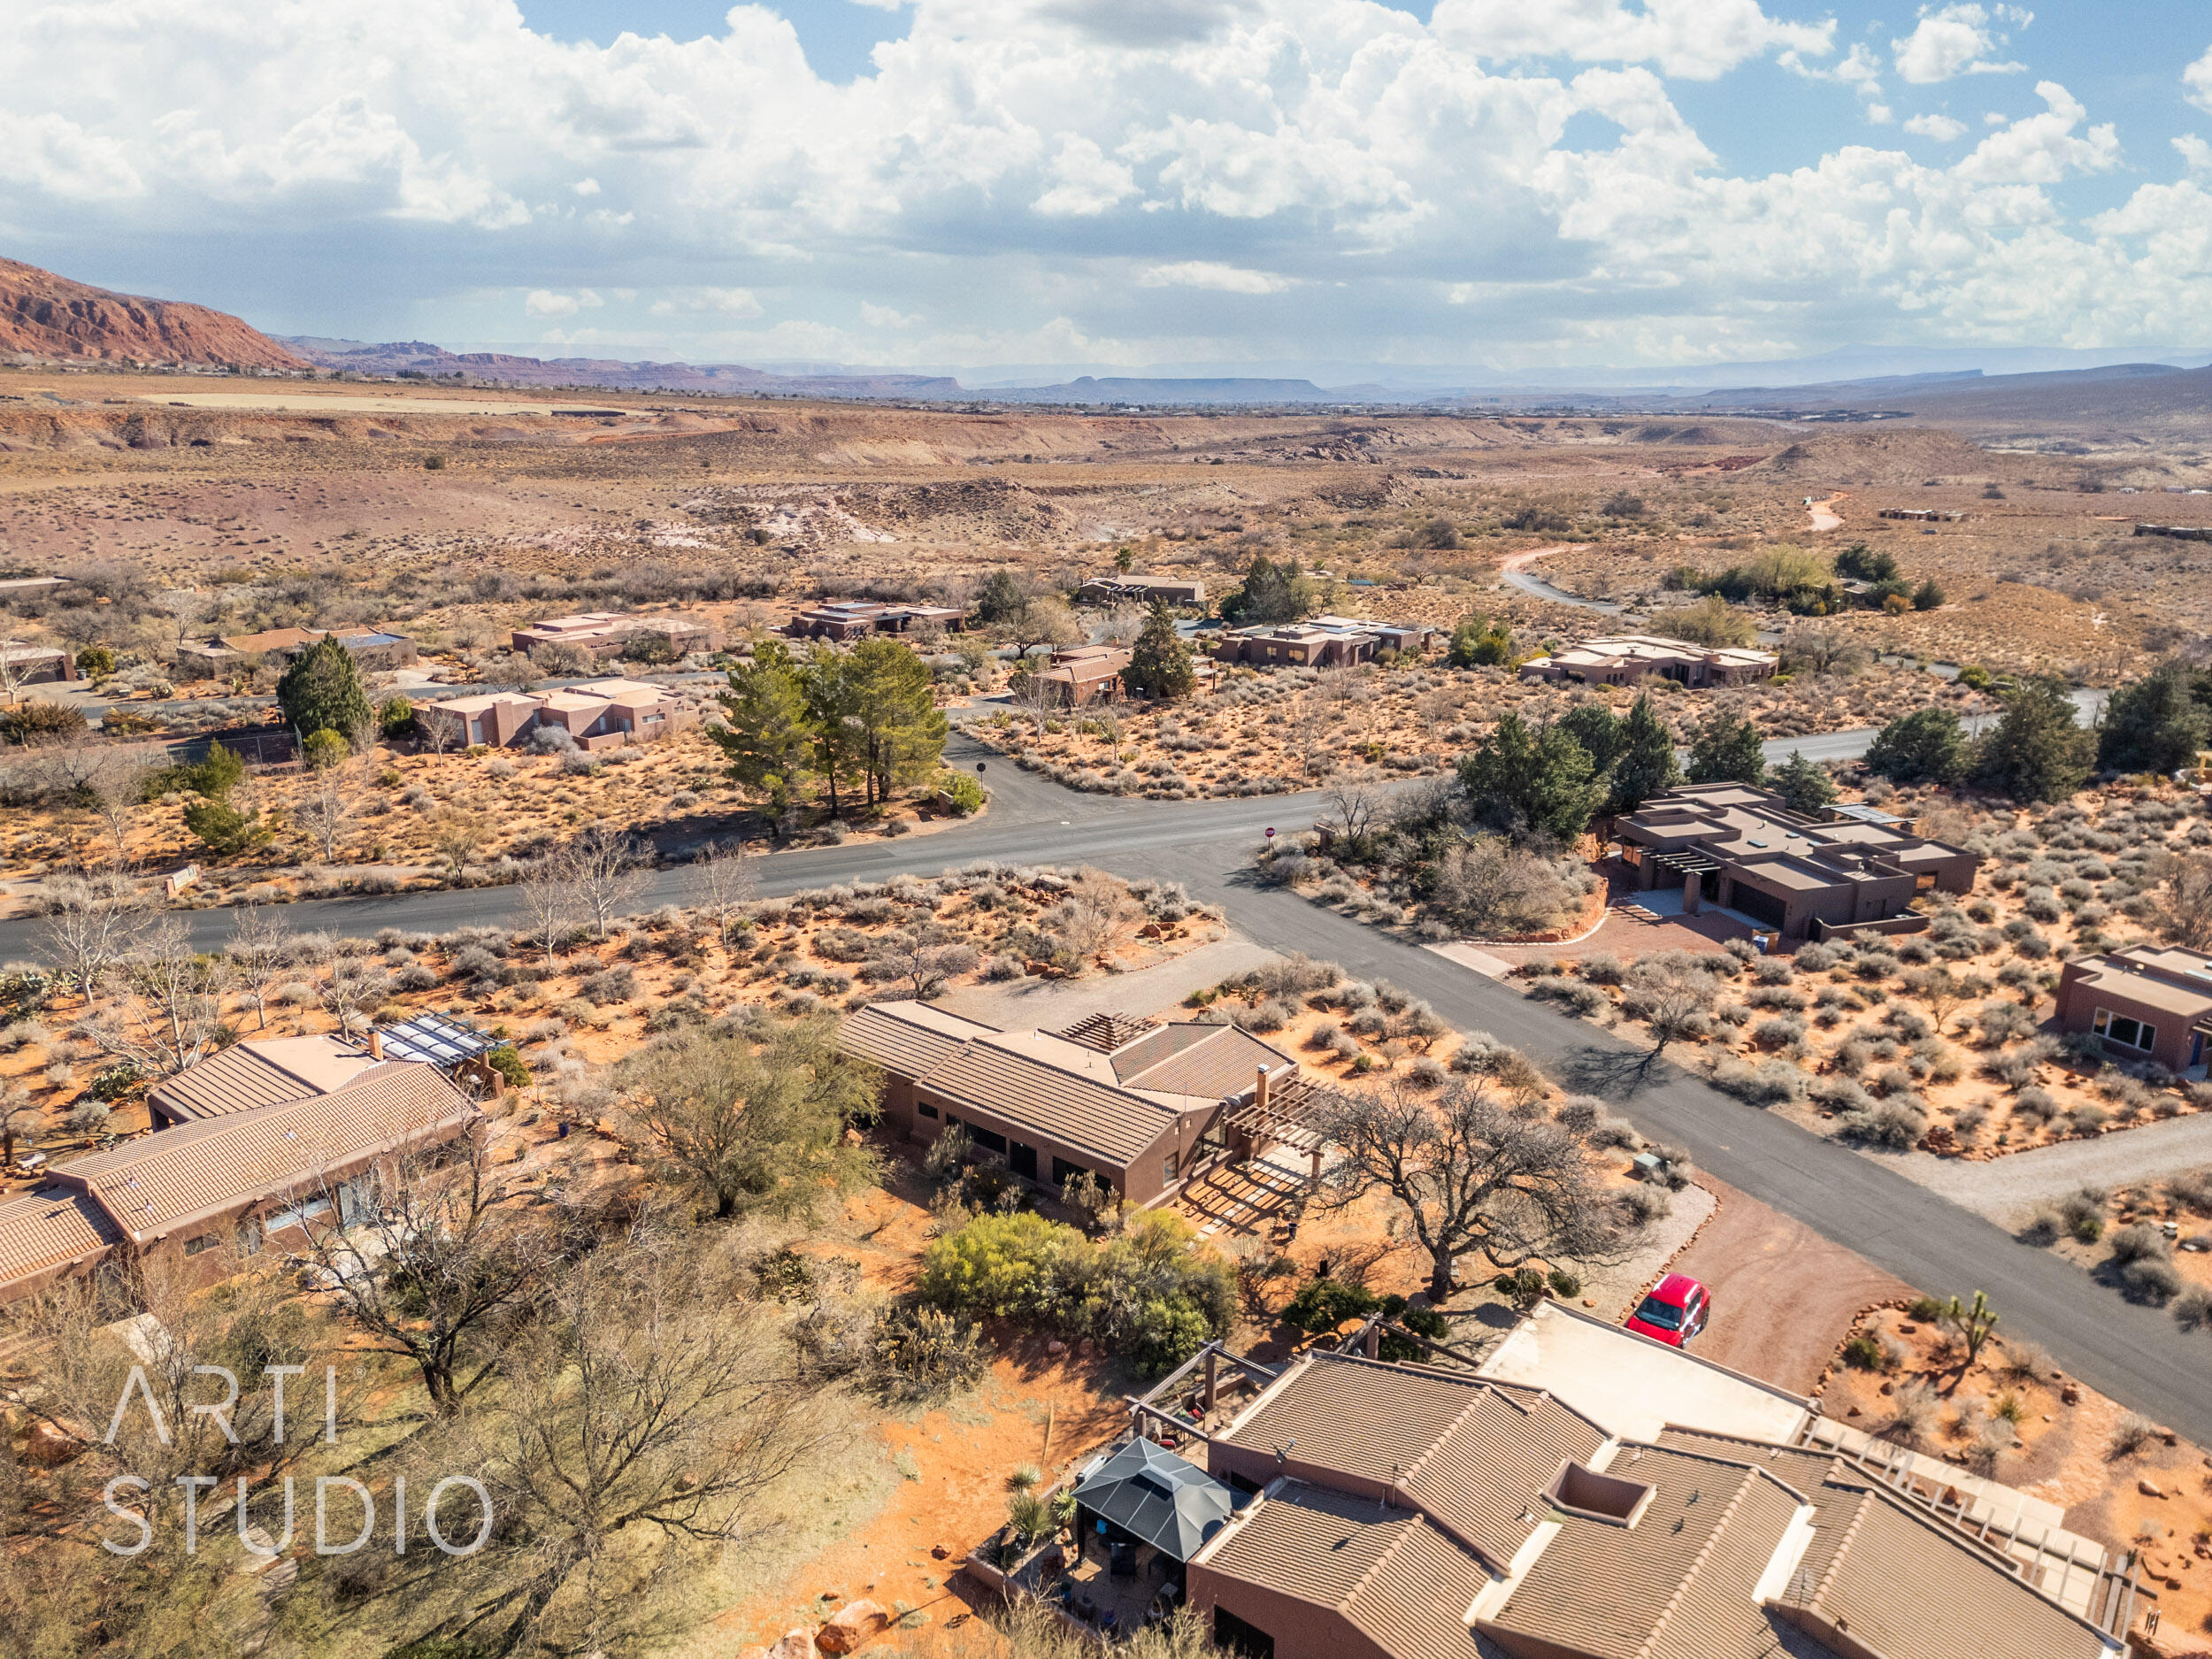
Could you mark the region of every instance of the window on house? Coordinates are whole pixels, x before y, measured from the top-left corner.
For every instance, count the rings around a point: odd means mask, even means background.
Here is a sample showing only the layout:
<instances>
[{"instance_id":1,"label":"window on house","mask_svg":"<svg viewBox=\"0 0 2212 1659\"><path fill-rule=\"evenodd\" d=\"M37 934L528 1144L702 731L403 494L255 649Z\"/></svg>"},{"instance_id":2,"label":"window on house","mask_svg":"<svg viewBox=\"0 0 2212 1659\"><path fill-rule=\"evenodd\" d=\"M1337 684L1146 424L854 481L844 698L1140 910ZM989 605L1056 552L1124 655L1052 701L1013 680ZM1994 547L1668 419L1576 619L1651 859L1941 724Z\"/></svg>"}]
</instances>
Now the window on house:
<instances>
[{"instance_id":1,"label":"window on house","mask_svg":"<svg viewBox=\"0 0 2212 1659\"><path fill-rule=\"evenodd\" d=\"M2093 1025L2094 1033L2115 1045L2147 1052L2155 1047L2156 1029L2154 1025L2100 1008L2096 1010Z\"/></svg>"},{"instance_id":2,"label":"window on house","mask_svg":"<svg viewBox=\"0 0 2212 1659\"><path fill-rule=\"evenodd\" d=\"M923 1118L935 1119L940 1116L938 1109L934 1106L925 1102L918 1102L916 1109L918 1115Z\"/></svg>"},{"instance_id":3,"label":"window on house","mask_svg":"<svg viewBox=\"0 0 2212 1659\"><path fill-rule=\"evenodd\" d=\"M1164 1162L1164 1177L1165 1181L1171 1183L1176 1179L1178 1163L1177 1153L1170 1151L1165 1156Z\"/></svg>"},{"instance_id":4,"label":"window on house","mask_svg":"<svg viewBox=\"0 0 2212 1659\"><path fill-rule=\"evenodd\" d=\"M184 1256L190 1256L199 1255L214 1247L219 1241L216 1235L210 1233L187 1240L183 1248Z\"/></svg>"}]
</instances>

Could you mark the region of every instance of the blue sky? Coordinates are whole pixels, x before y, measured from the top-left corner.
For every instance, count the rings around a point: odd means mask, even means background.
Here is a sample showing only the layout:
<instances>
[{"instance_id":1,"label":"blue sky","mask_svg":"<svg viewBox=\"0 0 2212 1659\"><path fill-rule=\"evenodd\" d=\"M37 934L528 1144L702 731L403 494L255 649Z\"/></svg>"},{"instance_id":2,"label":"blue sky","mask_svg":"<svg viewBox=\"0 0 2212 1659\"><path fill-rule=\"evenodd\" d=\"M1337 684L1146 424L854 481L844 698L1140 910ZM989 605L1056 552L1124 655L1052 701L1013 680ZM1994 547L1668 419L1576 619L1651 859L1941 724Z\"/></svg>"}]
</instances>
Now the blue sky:
<instances>
[{"instance_id":1,"label":"blue sky","mask_svg":"<svg viewBox=\"0 0 2212 1659\"><path fill-rule=\"evenodd\" d=\"M103 285L204 300L275 331L496 345L547 355L1106 371L1166 365L1341 371L1721 364L1802 356L1841 347L2142 349L2212 346L2212 12L2179 4L1796 9L1779 0L1436 0L1417 11L1348 0L807 0L734 8L687 0L20 0L0 14L0 231L6 252Z\"/></svg>"}]
</instances>

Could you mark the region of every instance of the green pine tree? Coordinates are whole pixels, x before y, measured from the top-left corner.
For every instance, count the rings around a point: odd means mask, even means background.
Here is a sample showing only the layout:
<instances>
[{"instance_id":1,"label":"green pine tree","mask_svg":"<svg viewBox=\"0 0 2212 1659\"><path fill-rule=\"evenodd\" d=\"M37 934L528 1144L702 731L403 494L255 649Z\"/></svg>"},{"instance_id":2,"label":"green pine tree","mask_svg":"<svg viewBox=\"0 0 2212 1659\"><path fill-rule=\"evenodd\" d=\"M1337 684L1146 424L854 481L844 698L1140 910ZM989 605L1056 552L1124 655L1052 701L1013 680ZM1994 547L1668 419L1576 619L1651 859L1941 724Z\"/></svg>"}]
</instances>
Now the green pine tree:
<instances>
[{"instance_id":1,"label":"green pine tree","mask_svg":"<svg viewBox=\"0 0 2212 1659\"><path fill-rule=\"evenodd\" d=\"M1515 650L1509 626L1502 618L1494 624L1478 612L1463 618L1452 630L1446 655L1447 665L1463 669L1487 665L1503 665L1510 663Z\"/></svg>"},{"instance_id":2,"label":"green pine tree","mask_svg":"<svg viewBox=\"0 0 2212 1659\"><path fill-rule=\"evenodd\" d=\"M1870 771L1893 783L1955 783L1965 775L1972 758L1970 747L1958 717L1949 710L1929 707L1893 719L1884 726L1867 751L1866 762Z\"/></svg>"},{"instance_id":3,"label":"green pine tree","mask_svg":"<svg viewBox=\"0 0 2212 1659\"><path fill-rule=\"evenodd\" d=\"M727 756L731 778L743 787L766 791L775 811L781 813L789 804L804 775L815 737L804 688L787 646L774 640L757 645L751 662L728 670L728 689L719 695L726 726L710 727L707 734Z\"/></svg>"},{"instance_id":4,"label":"green pine tree","mask_svg":"<svg viewBox=\"0 0 2212 1659\"><path fill-rule=\"evenodd\" d=\"M1461 787L1479 817L1517 836L1567 844L1580 835L1608 790L1587 751L1565 730L1555 725L1532 732L1517 713L1507 712L1483 743L1459 762Z\"/></svg>"},{"instance_id":5,"label":"green pine tree","mask_svg":"<svg viewBox=\"0 0 2212 1659\"><path fill-rule=\"evenodd\" d=\"M870 805L887 803L897 788L935 775L949 727L944 713L934 704L930 671L913 649L894 640L871 639L856 644L847 657L844 694Z\"/></svg>"},{"instance_id":6,"label":"green pine tree","mask_svg":"<svg viewBox=\"0 0 2212 1659\"><path fill-rule=\"evenodd\" d=\"M1601 773L1610 769L1620 757L1624 741L1623 724L1604 703L1592 701L1575 704L1564 711L1557 720L1558 726L1574 738L1588 754L1594 764Z\"/></svg>"},{"instance_id":7,"label":"green pine tree","mask_svg":"<svg viewBox=\"0 0 2212 1659\"><path fill-rule=\"evenodd\" d=\"M297 657L279 681L275 695L289 726L302 734L329 729L349 740L373 729L373 712L368 693L356 664L334 637L325 637Z\"/></svg>"},{"instance_id":8,"label":"green pine tree","mask_svg":"<svg viewBox=\"0 0 2212 1659\"><path fill-rule=\"evenodd\" d=\"M1689 781L1699 784L1734 781L1755 786L1764 781L1766 770L1756 730L1748 720L1717 708L1694 735L1690 747Z\"/></svg>"},{"instance_id":9,"label":"green pine tree","mask_svg":"<svg viewBox=\"0 0 2212 1659\"><path fill-rule=\"evenodd\" d=\"M1316 596L1313 582L1300 572L1294 561L1287 558L1279 564L1263 554L1256 555L1240 588L1222 600L1221 613L1225 618L1239 624L1259 625L1297 619L1314 610Z\"/></svg>"},{"instance_id":10,"label":"green pine tree","mask_svg":"<svg viewBox=\"0 0 2212 1659\"><path fill-rule=\"evenodd\" d=\"M1617 814L1638 810L1644 803L1675 787L1682 780L1673 738L1646 695L1640 695L1621 724L1619 749L1611 767L1611 791L1608 808Z\"/></svg>"},{"instance_id":11,"label":"green pine tree","mask_svg":"<svg viewBox=\"0 0 2212 1659\"><path fill-rule=\"evenodd\" d=\"M1028 601L1019 581L1012 572L1002 568L992 572L977 591L974 616L979 625L994 626L1008 622L1020 614Z\"/></svg>"},{"instance_id":12,"label":"green pine tree","mask_svg":"<svg viewBox=\"0 0 2212 1659\"><path fill-rule=\"evenodd\" d=\"M1133 649L1131 661L1122 675L1125 684L1139 695L1171 701L1188 695L1196 682L1190 649L1176 631L1173 618L1164 603L1154 603Z\"/></svg>"},{"instance_id":13,"label":"green pine tree","mask_svg":"<svg viewBox=\"0 0 2212 1659\"><path fill-rule=\"evenodd\" d=\"M2189 672L2178 664L2166 664L2148 676L2113 693L2098 738L2097 764L2106 770L2125 773L2145 772L2169 773L2193 764L2197 752L2207 747L2212 718L2193 695Z\"/></svg>"},{"instance_id":14,"label":"green pine tree","mask_svg":"<svg viewBox=\"0 0 2212 1659\"><path fill-rule=\"evenodd\" d=\"M2039 677L2024 680L2007 700L2006 711L1997 726L1982 741L1975 774L1977 780L2020 802L2054 803L2068 798L2085 783L2095 750L2095 738L2076 723L2076 710L2063 681L2053 677Z\"/></svg>"},{"instance_id":15,"label":"green pine tree","mask_svg":"<svg viewBox=\"0 0 2212 1659\"><path fill-rule=\"evenodd\" d=\"M1786 762L1775 772L1770 784L1792 810L1803 814L1811 814L1835 800L1838 790L1824 768L1793 750Z\"/></svg>"}]
</instances>

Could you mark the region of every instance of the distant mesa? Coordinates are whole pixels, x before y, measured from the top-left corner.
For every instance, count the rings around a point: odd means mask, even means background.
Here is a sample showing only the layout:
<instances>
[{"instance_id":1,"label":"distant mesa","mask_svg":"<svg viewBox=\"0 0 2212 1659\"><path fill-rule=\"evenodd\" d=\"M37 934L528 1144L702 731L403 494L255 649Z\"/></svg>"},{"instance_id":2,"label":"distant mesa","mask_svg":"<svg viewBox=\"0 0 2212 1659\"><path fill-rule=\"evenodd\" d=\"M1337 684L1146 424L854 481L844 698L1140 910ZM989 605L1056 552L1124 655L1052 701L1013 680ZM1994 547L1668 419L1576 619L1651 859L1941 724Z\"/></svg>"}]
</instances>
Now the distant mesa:
<instances>
[{"instance_id":1,"label":"distant mesa","mask_svg":"<svg viewBox=\"0 0 2212 1659\"><path fill-rule=\"evenodd\" d=\"M1344 401L1344 393L1326 391L1307 380L1229 377L1210 378L1103 378L1083 376L1064 384L1022 388L995 387L981 395L995 401L1161 404L1226 403L1249 404Z\"/></svg>"},{"instance_id":2,"label":"distant mesa","mask_svg":"<svg viewBox=\"0 0 2212 1659\"><path fill-rule=\"evenodd\" d=\"M849 374L780 374L740 365L638 362L574 357L548 359L493 352L455 353L424 342L372 343L308 336L287 337L283 344L315 366L374 376L495 381L513 385L746 394L778 393L821 396L947 398L966 396L956 380L949 377L869 372Z\"/></svg>"},{"instance_id":3,"label":"distant mesa","mask_svg":"<svg viewBox=\"0 0 2212 1659\"><path fill-rule=\"evenodd\" d=\"M309 366L303 359L234 317L193 303L125 295L79 283L24 263L0 258L0 355L25 355L49 359L86 359L120 364L165 364L298 370Z\"/></svg>"}]
</instances>

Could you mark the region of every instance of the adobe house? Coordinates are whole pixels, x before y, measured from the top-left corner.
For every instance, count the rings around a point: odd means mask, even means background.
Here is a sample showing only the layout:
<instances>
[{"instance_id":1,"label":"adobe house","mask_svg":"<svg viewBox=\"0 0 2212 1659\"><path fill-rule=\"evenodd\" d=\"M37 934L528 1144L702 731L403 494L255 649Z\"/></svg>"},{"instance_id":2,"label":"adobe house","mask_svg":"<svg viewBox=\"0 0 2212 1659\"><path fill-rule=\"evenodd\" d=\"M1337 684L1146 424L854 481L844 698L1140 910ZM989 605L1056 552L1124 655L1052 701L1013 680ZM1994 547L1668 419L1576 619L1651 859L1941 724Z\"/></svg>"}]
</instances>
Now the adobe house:
<instances>
[{"instance_id":1,"label":"adobe house","mask_svg":"<svg viewBox=\"0 0 2212 1659\"><path fill-rule=\"evenodd\" d=\"M1388 624L1325 614L1310 620L1240 629L1222 636L1214 644L1215 659L1223 664L1286 664L1323 668L1346 666L1370 661L1386 650L1402 656L1424 654L1440 630L1420 624Z\"/></svg>"},{"instance_id":2,"label":"adobe house","mask_svg":"<svg viewBox=\"0 0 2212 1659\"><path fill-rule=\"evenodd\" d=\"M1739 911L1793 940L1903 917L1919 891L1970 892L1980 859L1971 852L1916 836L1899 820L1863 808L1832 808L1820 817L1793 812L1771 791L1736 783L1686 786L1653 800L1613 825L1627 861L1640 870L1645 890L1680 885L1686 914L1709 904Z\"/></svg>"},{"instance_id":3,"label":"adobe house","mask_svg":"<svg viewBox=\"0 0 2212 1659\"><path fill-rule=\"evenodd\" d=\"M385 1060L360 1068L334 1087L193 1118L168 1118L173 1126L53 1167L39 1191L0 1202L0 1304L28 1296L63 1278L103 1271L125 1282L147 1263L195 1264L211 1283L227 1271L233 1241L248 1251L299 1249L326 1217L343 1225L375 1198L378 1175L403 1156L450 1141L470 1132L480 1116L475 1103L434 1065Z\"/></svg>"},{"instance_id":4,"label":"adobe house","mask_svg":"<svg viewBox=\"0 0 2212 1659\"><path fill-rule=\"evenodd\" d=\"M417 720L441 728L451 742L502 747L524 742L541 726L565 729L582 749L596 750L651 741L696 725L702 716L695 707L659 686L622 679L607 679L540 693L497 693L449 700L418 707Z\"/></svg>"},{"instance_id":5,"label":"adobe house","mask_svg":"<svg viewBox=\"0 0 2212 1659\"><path fill-rule=\"evenodd\" d=\"M1117 573L1088 579L1078 590L1075 602L1083 604L1105 604L1131 601L1146 606L1156 601L1175 607L1202 607L1206 601L1206 585L1202 579Z\"/></svg>"},{"instance_id":6,"label":"adobe house","mask_svg":"<svg viewBox=\"0 0 2212 1659\"><path fill-rule=\"evenodd\" d=\"M955 1125L964 1125L973 1145L1003 1159L1016 1176L1056 1190L1078 1172L1089 1172L1130 1206L1145 1206L1171 1194L1195 1175L1251 1149L1251 1127L1235 1119L1279 1079L1285 1085L1298 1074L1295 1060L1235 1025L1181 1022L1166 1025L1098 1014L1059 1033L1005 1031L922 1002L901 1000L869 1004L848 1017L841 1028L841 1045L884 1070L884 1121L904 1139L926 1145Z\"/></svg>"},{"instance_id":7,"label":"adobe house","mask_svg":"<svg viewBox=\"0 0 2212 1659\"><path fill-rule=\"evenodd\" d=\"M1016 694L1025 694L1034 687L1044 689L1064 707L1075 708L1122 700L1126 694L1123 674L1134 655L1129 648L1106 645L1087 645L1054 649L1046 667L1018 672L1010 682Z\"/></svg>"},{"instance_id":8,"label":"adobe house","mask_svg":"<svg viewBox=\"0 0 2212 1659\"><path fill-rule=\"evenodd\" d=\"M723 631L710 624L674 616L597 612L583 613L541 620L511 634L511 649L526 655L549 643L573 646L596 660L617 657L640 635L656 635L666 641L674 656L719 650L724 641Z\"/></svg>"},{"instance_id":9,"label":"adobe house","mask_svg":"<svg viewBox=\"0 0 2212 1659\"><path fill-rule=\"evenodd\" d=\"M2056 995L2057 1018L2062 1032L2094 1033L2116 1059L2154 1062L2177 1073L2199 1078L2208 1075L2208 1048L2212 1047L2212 956L2180 948L2144 945L2071 960L2065 964Z\"/></svg>"},{"instance_id":10,"label":"adobe house","mask_svg":"<svg viewBox=\"0 0 2212 1659\"><path fill-rule=\"evenodd\" d=\"M1747 649L1707 647L1661 636L1624 635L1594 639L1523 664L1518 672L1522 680L1571 680L1606 685L1630 685L1647 675L1664 677L1692 689L1741 685L1772 680L1779 661L1774 653Z\"/></svg>"}]
</instances>

